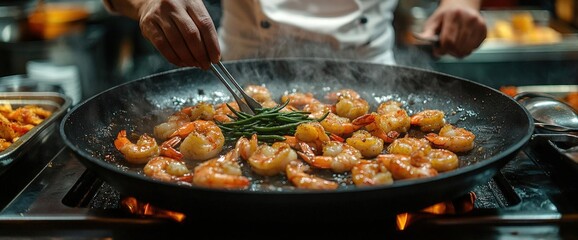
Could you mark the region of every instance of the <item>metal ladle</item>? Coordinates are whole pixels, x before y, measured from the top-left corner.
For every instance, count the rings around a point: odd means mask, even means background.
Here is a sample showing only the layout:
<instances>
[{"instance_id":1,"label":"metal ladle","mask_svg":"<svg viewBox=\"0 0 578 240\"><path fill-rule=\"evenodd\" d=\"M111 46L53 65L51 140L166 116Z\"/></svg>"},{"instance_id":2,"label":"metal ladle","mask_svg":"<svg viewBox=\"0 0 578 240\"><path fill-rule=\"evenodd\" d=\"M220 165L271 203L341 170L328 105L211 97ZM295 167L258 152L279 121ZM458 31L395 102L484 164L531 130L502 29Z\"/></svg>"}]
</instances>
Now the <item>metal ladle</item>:
<instances>
[{"instance_id":1,"label":"metal ladle","mask_svg":"<svg viewBox=\"0 0 578 240\"><path fill-rule=\"evenodd\" d=\"M578 115L573 108L565 103L558 100L554 97L546 94L528 92L524 92L513 97L524 106L535 120L535 126L551 131L562 132L578 132Z\"/></svg>"}]
</instances>

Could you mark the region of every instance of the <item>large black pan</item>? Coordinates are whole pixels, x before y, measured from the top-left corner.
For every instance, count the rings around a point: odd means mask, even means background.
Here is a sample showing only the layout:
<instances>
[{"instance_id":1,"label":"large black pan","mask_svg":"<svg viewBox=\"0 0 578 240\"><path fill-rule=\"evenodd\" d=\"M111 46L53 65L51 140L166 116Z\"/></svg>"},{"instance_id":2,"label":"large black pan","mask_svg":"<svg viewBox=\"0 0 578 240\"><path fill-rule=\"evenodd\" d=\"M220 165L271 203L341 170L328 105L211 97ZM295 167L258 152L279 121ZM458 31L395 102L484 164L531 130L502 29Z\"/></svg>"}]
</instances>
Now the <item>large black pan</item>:
<instances>
[{"instance_id":1,"label":"large black pan","mask_svg":"<svg viewBox=\"0 0 578 240\"><path fill-rule=\"evenodd\" d=\"M271 217L278 219L289 219L296 217L329 219L341 215L340 222L361 213L365 219L416 209L456 197L487 181L506 163L515 156L520 149L530 138L533 131L533 122L526 110L514 100L496 90L471 81L439 73L419 69L359 62L315 59L269 59L229 62L225 64L241 84L253 83L266 85L277 97L287 90L312 91L321 95L327 91L344 88L354 88L375 106L380 102L391 98L404 101L410 113L428 108L444 110L450 123L469 129L476 134L475 149L461 157L460 169L429 178L396 182L389 186L361 188L346 188L333 191L275 191L253 190L230 191L186 186L156 181L134 171L143 167L130 167L123 163L122 158L112 143L119 130L123 129L140 134L151 131L153 126L164 121L168 115L182 106L204 100L220 102L232 100L224 87L211 72L193 68L183 68L146 77L109 89L77 105L64 117L60 131L64 140L83 164L121 192L152 203L157 206L193 214L195 218L203 219L213 216L223 218L220 214L226 213L229 219L233 216L252 218Z\"/></svg>"}]
</instances>

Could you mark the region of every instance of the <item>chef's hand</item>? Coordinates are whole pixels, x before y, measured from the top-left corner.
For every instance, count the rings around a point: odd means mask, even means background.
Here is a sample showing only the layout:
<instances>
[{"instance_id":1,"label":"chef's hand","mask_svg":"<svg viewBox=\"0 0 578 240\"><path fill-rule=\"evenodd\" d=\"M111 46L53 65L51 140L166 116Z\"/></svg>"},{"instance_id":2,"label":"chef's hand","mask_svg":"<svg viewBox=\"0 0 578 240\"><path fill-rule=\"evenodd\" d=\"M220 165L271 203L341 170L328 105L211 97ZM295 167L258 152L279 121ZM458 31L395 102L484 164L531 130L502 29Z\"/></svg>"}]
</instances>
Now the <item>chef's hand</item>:
<instances>
[{"instance_id":1,"label":"chef's hand","mask_svg":"<svg viewBox=\"0 0 578 240\"><path fill-rule=\"evenodd\" d=\"M442 0L437 8L424 24L424 31L420 34L422 37L429 38L439 35L439 45L434 47L433 54L438 57L445 54L448 54L458 58L463 58L471 54L485 40L487 32L486 22L479 12L481 0Z\"/></svg>"},{"instance_id":2,"label":"chef's hand","mask_svg":"<svg viewBox=\"0 0 578 240\"><path fill-rule=\"evenodd\" d=\"M210 68L210 63L217 63L220 59L220 49L216 30L212 20L202 0L108 0L111 10L139 21L140 28L142 33L168 61L179 66L194 66L206 69Z\"/></svg>"}]
</instances>

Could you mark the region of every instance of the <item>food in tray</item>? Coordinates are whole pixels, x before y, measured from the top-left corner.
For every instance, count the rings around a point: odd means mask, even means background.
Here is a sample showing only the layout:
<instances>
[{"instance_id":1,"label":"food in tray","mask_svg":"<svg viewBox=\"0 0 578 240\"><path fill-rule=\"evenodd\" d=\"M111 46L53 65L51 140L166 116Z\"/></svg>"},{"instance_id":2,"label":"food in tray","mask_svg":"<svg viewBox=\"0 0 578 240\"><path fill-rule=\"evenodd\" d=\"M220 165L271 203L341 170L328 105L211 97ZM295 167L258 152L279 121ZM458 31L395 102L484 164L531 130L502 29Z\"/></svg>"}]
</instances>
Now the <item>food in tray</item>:
<instances>
[{"instance_id":1,"label":"food in tray","mask_svg":"<svg viewBox=\"0 0 578 240\"><path fill-rule=\"evenodd\" d=\"M468 130L448 124L442 111L433 109L421 111L410 116L401 102L391 100L380 103L376 109L371 109L367 101L352 89L344 89L327 94L324 98L317 99L312 93L287 93L280 97L281 103L274 101L267 88L260 86L247 86L247 92L267 107L256 111L256 115L250 115L240 112L236 102L213 104L203 102L183 108L143 134L132 135L125 130L119 132L114 144L128 164L142 166L142 173L154 179L181 184L230 189L334 189L342 187L390 184L399 180L429 177L459 168L459 155L467 153L474 148L475 135Z\"/></svg>"},{"instance_id":2,"label":"food in tray","mask_svg":"<svg viewBox=\"0 0 578 240\"><path fill-rule=\"evenodd\" d=\"M566 103L572 107L577 111L578 111L578 92L566 92L561 94L559 93L556 95L560 95L557 99ZM519 93L518 87L516 86L506 85L508 86L500 86L499 90L509 96L513 97Z\"/></svg>"},{"instance_id":3,"label":"food in tray","mask_svg":"<svg viewBox=\"0 0 578 240\"><path fill-rule=\"evenodd\" d=\"M513 13L510 17L510 19L496 19L488 29L487 40L490 41L500 41L521 44L547 44L560 42L562 38L561 34L555 30L547 26L540 26L535 23L531 13L527 12L521 12L517 13Z\"/></svg>"},{"instance_id":4,"label":"food in tray","mask_svg":"<svg viewBox=\"0 0 578 240\"><path fill-rule=\"evenodd\" d=\"M35 105L27 105L15 108L9 103L0 104L0 151L4 151L6 149L26 133L46 119L52 114L52 112Z\"/></svg>"}]
</instances>

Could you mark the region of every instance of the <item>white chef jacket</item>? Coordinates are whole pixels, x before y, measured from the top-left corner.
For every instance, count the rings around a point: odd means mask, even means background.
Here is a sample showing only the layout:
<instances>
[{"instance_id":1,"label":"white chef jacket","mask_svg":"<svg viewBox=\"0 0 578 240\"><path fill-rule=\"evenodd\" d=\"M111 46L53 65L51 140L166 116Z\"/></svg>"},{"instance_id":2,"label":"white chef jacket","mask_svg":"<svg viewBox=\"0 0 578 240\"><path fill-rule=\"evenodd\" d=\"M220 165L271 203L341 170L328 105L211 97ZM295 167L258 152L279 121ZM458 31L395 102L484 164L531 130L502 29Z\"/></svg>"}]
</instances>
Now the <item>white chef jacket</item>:
<instances>
[{"instance_id":1,"label":"white chef jacket","mask_svg":"<svg viewBox=\"0 0 578 240\"><path fill-rule=\"evenodd\" d=\"M387 64L395 64L392 50L394 45L393 12L397 4L397 0L222 0L223 13L220 27L218 31L223 60L232 60L249 58L302 57L345 58Z\"/></svg>"}]
</instances>

